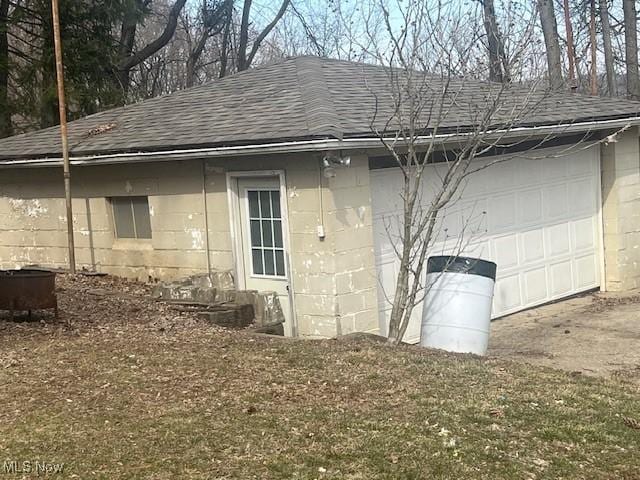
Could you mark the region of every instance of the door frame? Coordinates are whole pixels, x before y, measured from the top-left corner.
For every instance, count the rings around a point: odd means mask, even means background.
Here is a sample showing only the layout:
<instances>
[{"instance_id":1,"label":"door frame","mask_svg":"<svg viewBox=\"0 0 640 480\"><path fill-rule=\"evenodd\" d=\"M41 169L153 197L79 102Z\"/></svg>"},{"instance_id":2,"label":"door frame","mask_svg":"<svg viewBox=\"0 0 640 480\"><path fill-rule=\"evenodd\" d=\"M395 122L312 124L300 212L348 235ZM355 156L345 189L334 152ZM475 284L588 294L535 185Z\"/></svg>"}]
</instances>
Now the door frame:
<instances>
[{"instance_id":1,"label":"door frame","mask_svg":"<svg viewBox=\"0 0 640 480\"><path fill-rule=\"evenodd\" d=\"M226 175L229 211L230 217L230 229L232 244L232 252L236 285L237 289L246 289L246 275L243 255L244 247L241 234L242 228L240 210L240 194L237 180L247 178L259 178L270 177L278 179L280 187L283 235L283 242L285 249L285 266L287 273L291 325L292 336L298 336L297 320L296 316L292 266L290 245L289 220L285 170L258 170L256 171L228 171Z\"/></svg>"}]
</instances>

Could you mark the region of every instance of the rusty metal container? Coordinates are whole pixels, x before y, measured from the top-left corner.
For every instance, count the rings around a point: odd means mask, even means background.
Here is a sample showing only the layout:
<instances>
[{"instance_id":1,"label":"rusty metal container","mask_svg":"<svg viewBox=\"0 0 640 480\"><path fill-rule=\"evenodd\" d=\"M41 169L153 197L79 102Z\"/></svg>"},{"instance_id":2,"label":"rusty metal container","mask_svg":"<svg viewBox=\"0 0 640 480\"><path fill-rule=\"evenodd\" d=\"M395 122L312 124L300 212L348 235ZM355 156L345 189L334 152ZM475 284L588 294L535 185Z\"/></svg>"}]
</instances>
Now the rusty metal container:
<instances>
[{"instance_id":1,"label":"rusty metal container","mask_svg":"<svg viewBox=\"0 0 640 480\"><path fill-rule=\"evenodd\" d=\"M0 270L0 310L10 310L12 319L14 311L30 311L40 309L54 309L57 318L57 300L55 290L55 272L51 272L43 270L25 269L23 270Z\"/></svg>"}]
</instances>

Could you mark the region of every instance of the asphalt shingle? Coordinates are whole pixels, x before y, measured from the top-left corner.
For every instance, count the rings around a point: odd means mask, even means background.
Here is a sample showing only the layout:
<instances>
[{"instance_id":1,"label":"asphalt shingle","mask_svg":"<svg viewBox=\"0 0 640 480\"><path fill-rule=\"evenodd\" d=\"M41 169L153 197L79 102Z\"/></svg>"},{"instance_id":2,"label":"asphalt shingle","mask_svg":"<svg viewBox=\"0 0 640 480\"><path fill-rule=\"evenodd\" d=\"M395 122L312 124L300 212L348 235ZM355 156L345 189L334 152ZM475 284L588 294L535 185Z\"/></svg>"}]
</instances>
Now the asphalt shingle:
<instances>
[{"instance_id":1,"label":"asphalt shingle","mask_svg":"<svg viewBox=\"0 0 640 480\"><path fill-rule=\"evenodd\" d=\"M287 59L279 63L260 67L175 93L89 116L69 123L70 150L73 156L122 152L163 151L184 148L255 144L278 141L372 136L372 128L389 131L397 130L398 122L388 120L394 117L396 89L390 88L390 70L378 66L308 56ZM514 86L502 94L500 109L494 117L494 124L509 123L515 117L520 126L551 125L639 116L640 102L564 93L551 95L542 91L532 92L522 87ZM426 107L421 119L421 127L430 128L437 124L440 131L458 131L472 128L493 100L501 86L484 82L455 79L449 82L433 77L423 77L425 105L433 105L433 99L444 99L442 114ZM0 160L30 158L59 157L61 150L58 126L0 140ZM441 94L446 85L448 92L446 98Z\"/></svg>"}]
</instances>

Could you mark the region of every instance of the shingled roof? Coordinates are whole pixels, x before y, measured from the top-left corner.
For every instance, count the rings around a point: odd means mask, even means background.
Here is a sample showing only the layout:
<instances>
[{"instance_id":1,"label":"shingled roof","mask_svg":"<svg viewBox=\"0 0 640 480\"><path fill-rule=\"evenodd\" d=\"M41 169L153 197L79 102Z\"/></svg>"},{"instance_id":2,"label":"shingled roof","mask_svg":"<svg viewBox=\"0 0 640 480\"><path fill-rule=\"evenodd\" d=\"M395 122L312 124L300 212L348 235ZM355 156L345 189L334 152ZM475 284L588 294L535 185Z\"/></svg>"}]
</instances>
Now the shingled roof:
<instances>
[{"instance_id":1,"label":"shingled roof","mask_svg":"<svg viewBox=\"0 0 640 480\"><path fill-rule=\"evenodd\" d=\"M388 71L379 66L306 56L287 59L279 63L259 67L182 91L89 116L69 123L70 152L74 156L136 152L146 152L320 139L343 139L372 136L371 123L377 111L375 126L381 128L392 113L394 104L390 95ZM532 93L515 87L509 91L510 104L505 106L504 111L528 105L529 113L519 118L519 126L557 125L635 117L640 114L640 102L563 93L550 96L542 92ZM452 130L459 131L470 128L490 96L486 93L496 86L483 82L459 81L460 88L443 118L438 123L440 131ZM33 159L61 156L58 126L0 140L0 160ZM440 86L437 79L433 79L432 91L437 92Z\"/></svg>"}]
</instances>

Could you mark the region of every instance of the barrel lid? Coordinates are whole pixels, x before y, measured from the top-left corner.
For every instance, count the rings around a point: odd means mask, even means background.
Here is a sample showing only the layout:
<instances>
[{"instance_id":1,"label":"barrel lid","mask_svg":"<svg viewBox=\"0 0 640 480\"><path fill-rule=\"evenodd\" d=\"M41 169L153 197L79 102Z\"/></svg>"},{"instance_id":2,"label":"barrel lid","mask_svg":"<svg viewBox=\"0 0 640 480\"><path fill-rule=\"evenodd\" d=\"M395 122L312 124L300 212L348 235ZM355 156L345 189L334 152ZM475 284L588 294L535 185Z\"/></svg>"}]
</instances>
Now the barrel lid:
<instances>
[{"instance_id":1,"label":"barrel lid","mask_svg":"<svg viewBox=\"0 0 640 480\"><path fill-rule=\"evenodd\" d=\"M468 257L456 256L433 256L428 258L427 265L427 273L449 272L452 273L462 273L482 276L490 279L495 280L497 267L496 263L486 260Z\"/></svg>"}]
</instances>

